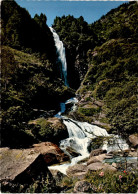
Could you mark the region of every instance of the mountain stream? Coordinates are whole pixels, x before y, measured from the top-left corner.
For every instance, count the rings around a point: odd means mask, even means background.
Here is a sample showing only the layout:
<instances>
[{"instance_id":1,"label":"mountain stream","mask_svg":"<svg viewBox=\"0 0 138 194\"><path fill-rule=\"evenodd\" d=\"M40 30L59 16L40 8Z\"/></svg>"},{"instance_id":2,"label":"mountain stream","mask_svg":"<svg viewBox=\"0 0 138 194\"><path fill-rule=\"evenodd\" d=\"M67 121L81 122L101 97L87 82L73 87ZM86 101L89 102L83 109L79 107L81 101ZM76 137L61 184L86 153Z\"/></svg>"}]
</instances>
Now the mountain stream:
<instances>
[{"instance_id":1,"label":"mountain stream","mask_svg":"<svg viewBox=\"0 0 138 194\"><path fill-rule=\"evenodd\" d=\"M126 144L125 140L122 139L117 135L108 134L106 130L102 128L95 125L90 124L86 122L82 122L76 121L70 118L63 116L63 114L66 110L66 105L70 103L71 103L73 112L76 108L76 105L78 101L76 98L71 98L64 103L60 103L60 106L61 110L54 116L62 119L67 128L69 136L68 138L61 141L60 143L60 147L64 152L70 156L71 160L71 162L60 165L52 166L48 167L51 169L56 169L60 171L65 174L66 174L66 169L70 166L74 165L75 164L79 161L89 156L88 147L92 141L94 139L100 136L105 137L107 137L105 141L103 142L102 149L106 149L107 151L108 152L116 150L123 150L128 149L128 145ZM53 34L53 36L57 50L58 57L58 61L60 61L62 65L62 72L60 73L64 76L62 78L66 86L70 86L68 85L67 76L67 64L66 60L65 49L62 41L60 40L58 35L55 30L54 30L51 26L50 29ZM66 149L68 146L77 152L79 156L73 158L67 151Z\"/></svg>"},{"instance_id":2,"label":"mountain stream","mask_svg":"<svg viewBox=\"0 0 138 194\"><path fill-rule=\"evenodd\" d=\"M124 140L120 137L118 135L108 134L106 130L103 128L90 124L86 122L79 122L65 116L62 116L66 109L66 105L69 103L73 104L72 107L72 112L74 110L75 106L78 102L76 98L72 98L63 103L60 104L61 110L54 116L62 119L67 128L69 136L68 138L61 141L60 143L60 147L63 151L69 155L71 154L67 153L66 147L70 147L74 149L78 154L79 152L79 156L73 158L70 156L71 157L71 161L70 163L66 163L61 165L51 166L48 168L51 169L58 170L65 174L68 167L73 165L80 161L89 156L88 147L93 139L94 139L100 136L105 137L109 137L104 142L101 148L107 150L107 153L111 151L124 150L129 148L125 140Z\"/></svg>"}]
</instances>

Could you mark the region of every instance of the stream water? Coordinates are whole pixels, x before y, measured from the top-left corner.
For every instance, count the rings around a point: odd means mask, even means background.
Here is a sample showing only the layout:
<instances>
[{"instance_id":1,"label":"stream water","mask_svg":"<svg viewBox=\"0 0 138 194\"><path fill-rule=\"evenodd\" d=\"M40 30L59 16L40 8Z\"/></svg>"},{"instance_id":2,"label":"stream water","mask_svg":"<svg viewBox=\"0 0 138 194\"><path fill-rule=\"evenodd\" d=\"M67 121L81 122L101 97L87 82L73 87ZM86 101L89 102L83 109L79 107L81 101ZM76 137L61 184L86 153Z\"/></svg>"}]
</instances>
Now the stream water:
<instances>
[{"instance_id":1,"label":"stream water","mask_svg":"<svg viewBox=\"0 0 138 194\"><path fill-rule=\"evenodd\" d=\"M53 166L48 167L51 169L56 169L60 171L65 174L66 174L66 169L70 166L74 165L75 164L79 161L89 156L88 147L92 139L99 137L109 137L103 143L102 149L106 149L107 151L108 152L116 150L123 150L128 149L128 146L125 141L118 136L116 135L108 134L106 130L95 125L92 125L86 122L82 122L76 121L67 117L63 116L63 114L66 110L66 105L70 103L72 106L72 111L75 110L78 100L75 98L71 98L64 103L60 103L60 106L61 110L54 116L62 119L67 128L69 136L68 138L61 141L60 144L60 148L66 153L71 156L70 153L67 152L66 148L71 148L75 150L79 155L78 157L71 158L71 162L65 164ZM67 65L65 53L65 49L62 41L60 41L59 37L55 30L51 27L50 28L50 29L53 34L53 36L55 43L56 49L57 47L58 59L62 65L62 69L63 79L66 86L68 86L67 75Z\"/></svg>"},{"instance_id":2,"label":"stream water","mask_svg":"<svg viewBox=\"0 0 138 194\"><path fill-rule=\"evenodd\" d=\"M70 147L74 149L76 152L80 154L78 157L71 158L71 162L60 165L52 166L48 167L51 169L58 170L65 174L68 167L73 165L77 163L79 161L89 156L88 147L90 143L94 139L100 136L105 137L109 137L103 143L102 149L106 149L108 151L106 152L121 150L119 149L124 150L129 148L125 140L121 139L118 135L108 134L106 130L102 128L95 125L90 124L86 122L82 122L76 121L67 117L61 115L65 112L66 108L66 104L71 103L73 108L77 102L77 98L71 98L64 103L60 103L61 111L56 114L55 117L61 118L66 126L68 131L69 137L65 139L60 142L60 147L66 154L67 152L66 148ZM69 152L68 155L70 155Z\"/></svg>"}]
</instances>

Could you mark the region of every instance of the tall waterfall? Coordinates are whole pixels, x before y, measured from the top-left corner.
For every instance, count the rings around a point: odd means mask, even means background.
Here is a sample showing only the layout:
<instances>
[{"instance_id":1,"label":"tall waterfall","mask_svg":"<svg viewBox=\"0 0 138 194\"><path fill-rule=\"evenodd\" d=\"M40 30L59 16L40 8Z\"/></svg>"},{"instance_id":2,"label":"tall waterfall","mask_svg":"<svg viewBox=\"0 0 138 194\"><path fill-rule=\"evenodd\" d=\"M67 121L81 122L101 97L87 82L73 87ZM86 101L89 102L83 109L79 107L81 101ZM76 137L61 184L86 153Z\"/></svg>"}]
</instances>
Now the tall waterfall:
<instances>
[{"instance_id":1,"label":"tall waterfall","mask_svg":"<svg viewBox=\"0 0 138 194\"><path fill-rule=\"evenodd\" d=\"M95 125L92 125L86 122L81 122L71 119L61 115L64 113L66 109L66 104L71 103L77 104L77 99L75 98L71 98L73 99L68 100L64 103L61 103L61 111L56 114L55 116L61 118L62 118L63 122L66 126L68 131L69 137L70 138L65 139L60 142L60 147L63 151L67 152L66 148L69 147L70 147L77 151L80 155L81 156L76 157L71 159L71 163L67 163L62 165L52 166L48 167L51 169L56 169L60 171L65 174L66 174L66 169L70 166L74 165L75 164L79 161L89 156L88 147L90 143L94 138L101 137L107 137L103 143L102 149L106 149L107 151L108 152L116 150L123 150L128 149L128 146L125 140L121 139L118 135L108 134L106 130L102 128ZM108 142L109 140L110 138L110 142Z\"/></svg>"},{"instance_id":2,"label":"tall waterfall","mask_svg":"<svg viewBox=\"0 0 138 194\"><path fill-rule=\"evenodd\" d=\"M58 60L61 62L62 66L62 73L64 78L64 82L66 86L68 86L67 75L67 65L65 53L65 47L63 46L63 42L61 41L60 40L58 35L55 30L51 27L49 27L51 31L53 34L54 39L56 48L57 48L57 52L59 56L58 55Z\"/></svg>"}]
</instances>

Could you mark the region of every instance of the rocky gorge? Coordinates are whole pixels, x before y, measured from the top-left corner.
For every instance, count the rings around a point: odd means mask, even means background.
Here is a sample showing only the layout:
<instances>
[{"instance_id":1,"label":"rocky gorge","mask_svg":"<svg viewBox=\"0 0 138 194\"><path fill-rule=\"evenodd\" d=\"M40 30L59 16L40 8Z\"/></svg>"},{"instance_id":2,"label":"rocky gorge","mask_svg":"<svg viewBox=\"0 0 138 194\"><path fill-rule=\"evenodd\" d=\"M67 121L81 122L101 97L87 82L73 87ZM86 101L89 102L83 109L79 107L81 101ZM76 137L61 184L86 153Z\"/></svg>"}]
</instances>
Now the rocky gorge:
<instances>
[{"instance_id":1,"label":"rocky gorge","mask_svg":"<svg viewBox=\"0 0 138 194\"><path fill-rule=\"evenodd\" d=\"M34 193L66 193L70 192L77 193L106 193L125 193L135 193L137 190L137 149L138 145L136 99L137 65L137 30L136 26L137 2L132 2L123 4L119 7L111 11L92 24L85 22L83 17L75 18L71 16L56 17L52 27L47 26L47 19L45 14L35 15L33 19L26 10L22 8L13 0L10 1L2 0L2 14L1 18L2 26L2 44L1 48L2 64L2 117L1 121L2 131L0 154L0 159L1 169L0 176L1 192Z\"/></svg>"}]
</instances>

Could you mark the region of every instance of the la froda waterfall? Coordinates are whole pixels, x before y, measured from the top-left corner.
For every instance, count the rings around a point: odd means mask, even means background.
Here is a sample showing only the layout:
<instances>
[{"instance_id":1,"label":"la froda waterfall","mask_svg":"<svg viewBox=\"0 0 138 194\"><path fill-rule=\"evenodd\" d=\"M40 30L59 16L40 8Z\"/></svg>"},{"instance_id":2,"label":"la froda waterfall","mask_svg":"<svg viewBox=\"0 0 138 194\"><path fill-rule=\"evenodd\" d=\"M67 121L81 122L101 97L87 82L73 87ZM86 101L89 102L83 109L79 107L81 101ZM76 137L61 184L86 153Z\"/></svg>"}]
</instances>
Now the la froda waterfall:
<instances>
[{"instance_id":1,"label":"la froda waterfall","mask_svg":"<svg viewBox=\"0 0 138 194\"><path fill-rule=\"evenodd\" d=\"M63 122L66 126L68 131L69 137L65 139L60 142L60 148L69 155L70 155L65 148L70 147L77 151L80 155L76 157L72 158L70 163L63 164L61 165L51 166L48 168L58 170L65 174L66 174L66 169L70 166L74 165L75 164L79 161L89 156L88 147L91 141L95 138L99 136L110 137L115 143L111 145L108 144L108 141L104 141L104 143L102 147L102 149L106 149L107 151L108 152L121 149L123 150L128 149L128 146L125 140L122 140L118 135L108 134L106 130L95 125L90 124L86 122L82 122L76 121L67 117L61 115L65 112L66 108L66 104L71 103L73 104L72 108L72 112L74 110L76 105L78 101L76 98L71 98L64 103L60 103L61 110L55 116L55 117L62 118ZM56 48L57 48L58 58L60 61L62 65L62 69L63 79L66 86L68 86L67 77L67 65L65 53L65 49L62 42L60 40L58 35L53 28L50 27L50 29L53 34L54 39Z\"/></svg>"}]
</instances>

